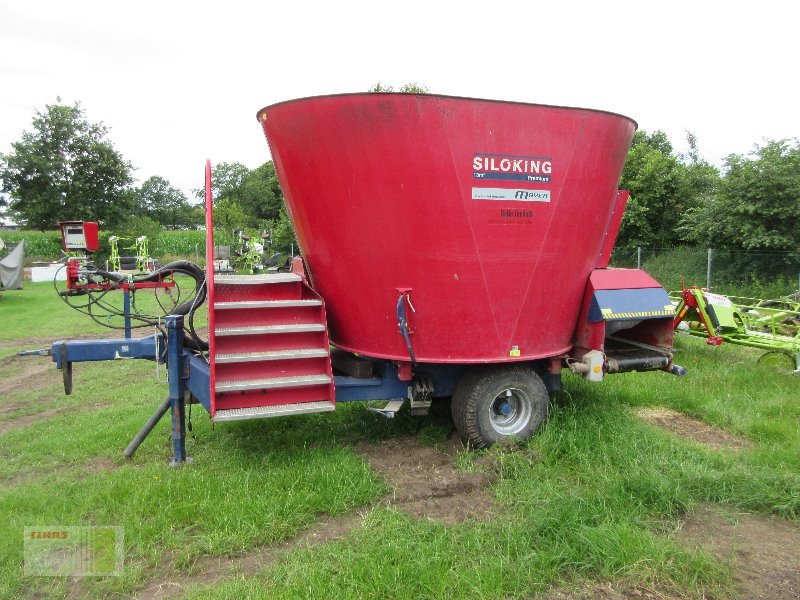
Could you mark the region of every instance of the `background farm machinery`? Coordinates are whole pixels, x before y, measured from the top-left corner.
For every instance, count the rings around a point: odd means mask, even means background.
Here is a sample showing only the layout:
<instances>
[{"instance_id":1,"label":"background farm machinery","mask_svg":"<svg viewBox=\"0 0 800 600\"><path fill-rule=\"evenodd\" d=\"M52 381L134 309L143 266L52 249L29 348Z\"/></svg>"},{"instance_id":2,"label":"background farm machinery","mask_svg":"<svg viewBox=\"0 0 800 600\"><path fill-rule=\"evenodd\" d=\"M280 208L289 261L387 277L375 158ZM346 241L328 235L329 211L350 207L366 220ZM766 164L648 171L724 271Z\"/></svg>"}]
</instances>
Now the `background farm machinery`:
<instances>
[{"instance_id":1,"label":"background farm machinery","mask_svg":"<svg viewBox=\"0 0 800 600\"><path fill-rule=\"evenodd\" d=\"M200 403L215 422L333 411L339 401L382 401L375 411L390 418L407 402L413 414L426 414L433 401L449 397L455 427L470 445L481 448L509 438L528 439L548 415L548 393L560 390L563 369L599 382L608 374L638 371L685 372L672 361L674 307L662 286L642 270L607 268L628 195L615 189L635 127L631 119L606 112L427 95L357 94L296 100L267 107L257 114L271 148L303 258L293 257L289 272L215 275L210 163L206 167L206 270L184 261L168 264L151 274L122 276L95 268L90 260L70 259L64 300L95 318L113 290L131 299L139 288L171 291L185 275L194 282L190 299L161 306L161 314L143 314L130 299L114 316L124 319L125 339L56 342L47 351L64 374L66 392L71 392L73 362L141 358L167 363L170 394L125 452L129 457L160 418L171 408L174 465L185 461L185 404ZM196 332L194 316L205 301L208 309L208 339ZM152 335L132 340L129 332L135 325L156 328Z\"/></svg>"},{"instance_id":2,"label":"background farm machinery","mask_svg":"<svg viewBox=\"0 0 800 600\"><path fill-rule=\"evenodd\" d=\"M291 255L278 252L271 252L272 248L271 235L269 231L262 230L258 239L254 239L239 228L234 228L232 232L233 246L215 246L214 253L214 273L227 274L238 273L255 274L263 272L271 272L288 271L291 263Z\"/></svg>"},{"instance_id":3,"label":"background farm machinery","mask_svg":"<svg viewBox=\"0 0 800 600\"><path fill-rule=\"evenodd\" d=\"M800 367L800 298L798 294L777 299L760 299L720 295L698 287L684 288L681 292L671 294L677 305L673 327L684 330L693 335L706 338L708 344L716 346L726 342L757 348L767 351L759 358L759 363L797 372Z\"/></svg>"},{"instance_id":4,"label":"background farm machinery","mask_svg":"<svg viewBox=\"0 0 800 600\"><path fill-rule=\"evenodd\" d=\"M116 272L136 270L140 272L153 272L158 266L158 262L149 256L148 239L146 236L138 236L134 241L133 245L127 247L123 247L122 250L133 250L133 255L121 256L119 250L120 250L119 243L128 239L112 235L109 239L110 252L109 259L109 266L111 270Z\"/></svg>"}]
</instances>

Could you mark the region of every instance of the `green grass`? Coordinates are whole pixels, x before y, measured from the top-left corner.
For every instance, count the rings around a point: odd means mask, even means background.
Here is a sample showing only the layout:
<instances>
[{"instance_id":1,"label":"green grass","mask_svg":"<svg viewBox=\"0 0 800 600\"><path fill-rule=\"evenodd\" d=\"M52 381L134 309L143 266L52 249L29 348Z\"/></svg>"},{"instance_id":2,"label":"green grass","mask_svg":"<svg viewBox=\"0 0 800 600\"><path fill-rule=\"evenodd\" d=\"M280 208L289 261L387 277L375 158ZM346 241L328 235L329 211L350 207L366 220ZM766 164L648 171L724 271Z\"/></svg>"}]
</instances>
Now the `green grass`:
<instances>
[{"instance_id":1,"label":"green grass","mask_svg":"<svg viewBox=\"0 0 800 600\"><path fill-rule=\"evenodd\" d=\"M35 283L25 281L23 290L5 290L0 293L0 342L32 338L45 338L57 340L85 335L103 335L109 337L115 337L120 332L103 325L118 327L123 326L123 320L117 317L109 319L100 317L101 324L94 321L88 316L69 307L60 299L51 282ZM157 315L163 312L157 305L153 290L143 289L136 292L136 309L145 314ZM189 298L194 286L194 280L185 276L180 276L175 279L180 286L181 302ZM118 291L108 293L104 299L121 311L123 294ZM196 318L196 325L199 326L206 322L206 311L201 309ZM165 306L169 306L169 300L164 291L158 291L161 301ZM138 335L142 335L153 330L149 326L139 330ZM72 299L76 303L86 303L85 296ZM65 289L65 282L58 282L59 290Z\"/></svg>"},{"instance_id":2,"label":"green grass","mask_svg":"<svg viewBox=\"0 0 800 600\"><path fill-rule=\"evenodd\" d=\"M162 421L131 462L121 458L121 451L166 393L165 381L156 381L153 363L133 361L75 365L75 394L64 398L55 385L0 397L0 403L24 405L2 421L46 410L61 412L0 436L0 597L62 597L69 584L65 579L22 578L22 527L34 525L118 525L124 527L126 560L123 577L85 579L81 595L101 597L130 595L162 569L191 571L198 556L228 556L289 540L325 515L339 515L357 508L365 512L363 523L342 540L293 550L255 575L237 576L189 591L188 597L217 598L383 597L400 598L527 598L554 585L624 580L654 586L667 585L690 595L725 596L732 592L731 571L708 555L678 546L671 534L683 512L704 501L800 520L800 378L755 367L756 351L727 345L715 349L694 338L679 338L676 361L689 369L683 379L660 373L616 375L597 385L565 375L566 392L553 401L548 425L519 451L492 449L502 477L491 487L501 517L489 522L446 525L371 504L387 490L354 449L359 442L409 434L428 446L444 442L451 429L445 412L417 420L402 416L386 421L359 405L339 406L337 413L220 425L212 430L203 409L193 407L194 432L186 445L195 462L181 469L169 469L168 423ZM2 294L0 307L0 367L3 373L21 338L39 336L61 338L91 330L84 316L71 314L45 286L27 286L25 291ZM754 446L739 452L715 451L647 425L634 416L635 407L660 405L673 408L751 440ZM462 469L481 469L480 453L466 453L457 460Z\"/></svg>"}]
</instances>

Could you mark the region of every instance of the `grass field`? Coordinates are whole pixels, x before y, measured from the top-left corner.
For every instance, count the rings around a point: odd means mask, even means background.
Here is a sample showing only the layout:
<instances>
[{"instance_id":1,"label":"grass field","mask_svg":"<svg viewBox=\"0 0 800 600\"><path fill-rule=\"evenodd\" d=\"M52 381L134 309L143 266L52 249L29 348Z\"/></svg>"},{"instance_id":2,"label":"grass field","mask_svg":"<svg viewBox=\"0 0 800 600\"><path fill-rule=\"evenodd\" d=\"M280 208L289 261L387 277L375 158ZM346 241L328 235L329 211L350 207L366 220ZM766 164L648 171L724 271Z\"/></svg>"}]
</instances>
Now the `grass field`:
<instances>
[{"instance_id":1,"label":"grass field","mask_svg":"<svg viewBox=\"0 0 800 600\"><path fill-rule=\"evenodd\" d=\"M676 361L689 369L683 379L660 373L616 375L597 385L565 375L565 391L552 401L549 421L539 434L520 447L474 452L455 449L446 404L427 417L385 420L358 404L340 406L335 413L218 425L213 431L206 414L195 406L187 449L195 461L183 468L170 469L169 422L162 422L130 461L123 459L121 451L167 393L164 373L158 381L153 363L136 361L76 365L74 395L63 396L60 375L48 359L14 357L19 349L46 347L50 340L112 333L63 305L47 284L26 284L26 289L0 295L0 515L0 598L188 597L193 598L400 598L733 597L748 594L736 558L716 551L713 545L686 541L694 515L710 513L744 533L754 523L765 523L764 545L774 525L774 539L800 541L800 378L755 366L758 352L734 346L708 347L698 339L678 338ZM124 527L125 568L118 578L23 577L23 527L39 525L111 525ZM638 412L647 407L675 411L736 444L715 446L648 423Z\"/></svg>"}]
</instances>

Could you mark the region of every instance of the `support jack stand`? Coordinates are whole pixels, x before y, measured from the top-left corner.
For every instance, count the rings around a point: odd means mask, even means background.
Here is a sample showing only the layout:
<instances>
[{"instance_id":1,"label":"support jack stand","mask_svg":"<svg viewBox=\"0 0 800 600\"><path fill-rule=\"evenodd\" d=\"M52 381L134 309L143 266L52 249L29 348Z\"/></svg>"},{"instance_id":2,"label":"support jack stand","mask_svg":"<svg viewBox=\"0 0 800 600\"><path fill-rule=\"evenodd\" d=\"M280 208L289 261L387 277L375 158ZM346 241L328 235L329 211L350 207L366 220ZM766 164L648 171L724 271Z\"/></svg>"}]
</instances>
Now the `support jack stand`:
<instances>
[{"instance_id":1,"label":"support jack stand","mask_svg":"<svg viewBox=\"0 0 800 600\"><path fill-rule=\"evenodd\" d=\"M186 430L185 423L185 405L190 396L189 390L185 387L186 369L183 358L183 316L168 316L165 321L167 329L167 368L169 380L169 396L157 409L131 442L123 454L130 459L141 444L169 409L171 413L171 437L173 448L173 455L169 460L169 465L175 468L191 461L191 457L186 456L185 447Z\"/></svg>"}]
</instances>

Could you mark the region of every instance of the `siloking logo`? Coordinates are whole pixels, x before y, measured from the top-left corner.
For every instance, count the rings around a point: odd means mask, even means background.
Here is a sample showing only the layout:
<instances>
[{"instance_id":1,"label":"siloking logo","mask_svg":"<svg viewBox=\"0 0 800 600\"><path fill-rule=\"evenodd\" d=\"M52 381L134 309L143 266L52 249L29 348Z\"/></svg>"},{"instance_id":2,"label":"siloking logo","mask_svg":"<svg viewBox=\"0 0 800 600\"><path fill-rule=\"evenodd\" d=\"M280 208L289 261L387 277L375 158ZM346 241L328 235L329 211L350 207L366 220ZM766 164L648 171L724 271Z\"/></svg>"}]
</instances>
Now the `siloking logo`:
<instances>
[{"instance_id":1,"label":"siloking logo","mask_svg":"<svg viewBox=\"0 0 800 600\"><path fill-rule=\"evenodd\" d=\"M478 179L550 183L552 175L552 159L545 157L534 157L487 154L474 154L472 166L474 179Z\"/></svg>"}]
</instances>

